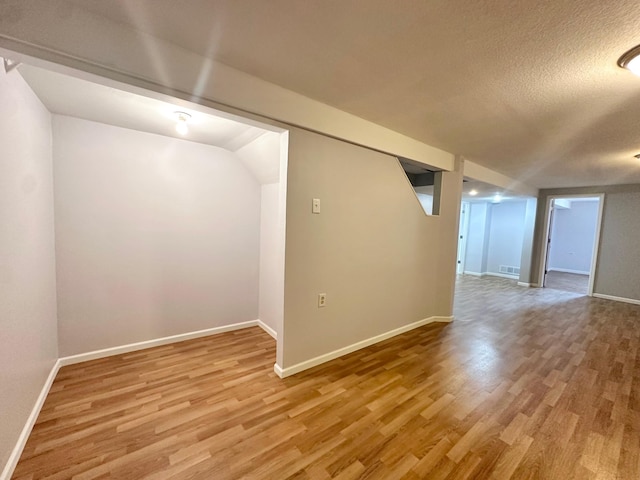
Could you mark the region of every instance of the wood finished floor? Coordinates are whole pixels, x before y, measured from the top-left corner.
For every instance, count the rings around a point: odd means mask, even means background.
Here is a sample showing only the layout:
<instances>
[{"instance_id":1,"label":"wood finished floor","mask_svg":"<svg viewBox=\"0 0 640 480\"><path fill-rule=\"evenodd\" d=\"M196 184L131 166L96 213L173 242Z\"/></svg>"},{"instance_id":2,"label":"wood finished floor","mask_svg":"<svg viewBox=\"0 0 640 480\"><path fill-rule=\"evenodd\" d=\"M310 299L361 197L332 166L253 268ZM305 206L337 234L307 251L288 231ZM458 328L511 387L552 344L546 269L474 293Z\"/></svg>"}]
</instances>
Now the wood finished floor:
<instances>
[{"instance_id":1,"label":"wood finished floor","mask_svg":"<svg viewBox=\"0 0 640 480\"><path fill-rule=\"evenodd\" d=\"M272 371L276 343L258 327L61 368L13 477L17 479L281 479L535 479L640 479L640 307L546 289L525 289L503 279L460 278L454 323L425 326L285 380L278 379Z\"/></svg>"},{"instance_id":2,"label":"wood finished floor","mask_svg":"<svg viewBox=\"0 0 640 480\"><path fill-rule=\"evenodd\" d=\"M589 283L589 275L578 274L553 271L549 271L546 276L545 287L569 292L580 293L584 295L588 295Z\"/></svg>"}]
</instances>

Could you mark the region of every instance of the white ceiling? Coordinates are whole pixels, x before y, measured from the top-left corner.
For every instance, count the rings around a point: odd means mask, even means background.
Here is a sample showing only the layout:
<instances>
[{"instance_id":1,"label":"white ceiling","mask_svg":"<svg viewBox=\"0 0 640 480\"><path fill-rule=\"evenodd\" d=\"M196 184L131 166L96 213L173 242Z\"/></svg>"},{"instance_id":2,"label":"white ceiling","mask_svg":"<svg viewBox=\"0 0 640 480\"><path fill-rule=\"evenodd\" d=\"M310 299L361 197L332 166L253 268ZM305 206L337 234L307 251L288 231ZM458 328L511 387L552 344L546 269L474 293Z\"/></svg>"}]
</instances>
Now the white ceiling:
<instances>
[{"instance_id":1,"label":"white ceiling","mask_svg":"<svg viewBox=\"0 0 640 480\"><path fill-rule=\"evenodd\" d=\"M146 32L259 77L393 129L537 187L551 187L640 182L640 164L632 155L640 151L640 79L615 66L619 55L640 42L640 11L635 0L538 0L435 0L419 2L398 2L386 0L192 0L184 3L173 0L71 0L76 6Z\"/></svg>"},{"instance_id":2,"label":"white ceiling","mask_svg":"<svg viewBox=\"0 0 640 480\"><path fill-rule=\"evenodd\" d=\"M212 110L201 107L193 108L185 107L185 102L170 103L160 100L136 94L28 65L20 65L19 72L50 112L57 114L66 115L116 126L183 139L219 147L232 151L236 151L267 132L263 129L206 112ZM182 135L176 131L176 111L188 112L192 116L188 123L188 134Z\"/></svg>"}]
</instances>

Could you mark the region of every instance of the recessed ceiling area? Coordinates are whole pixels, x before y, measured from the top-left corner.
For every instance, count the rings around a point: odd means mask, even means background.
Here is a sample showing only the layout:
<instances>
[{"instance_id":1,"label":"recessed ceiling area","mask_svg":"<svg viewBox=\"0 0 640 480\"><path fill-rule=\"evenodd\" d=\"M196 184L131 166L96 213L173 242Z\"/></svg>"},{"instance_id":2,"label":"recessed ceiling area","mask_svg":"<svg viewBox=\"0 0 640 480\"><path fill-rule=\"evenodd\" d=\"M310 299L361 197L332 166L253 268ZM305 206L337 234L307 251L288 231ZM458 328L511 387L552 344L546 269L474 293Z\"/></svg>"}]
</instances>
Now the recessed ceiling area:
<instances>
[{"instance_id":1,"label":"recessed ceiling area","mask_svg":"<svg viewBox=\"0 0 640 480\"><path fill-rule=\"evenodd\" d=\"M214 114L212 109L186 103L178 100L172 103L107 86L41 68L23 64L18 67L19 72L37 96L51 113L70 116L115 126L197 142L223 148L234 152L268 132L267 130L232 119L229 114ZM177 118L176 111L184 112L190 115L188 122L188 131L184 136L176 131Z\"/></svg>"},{"instance_id":2,"label":"recessed ceiling area","mask_svg":"<svg viewBox=\"0 0 640 480\"><path fill-rule=\"evenodd\" d=\"M413 2L400 8L387 0L360 2L313 0L302 2L229 1L119 0L71 0L66 16L80 9L173 43L184 49L212 59L455 154L538 188L640 183L640 163L632 156L640 151L640 108L640 79L616 65L620 55L639 43L640 10L634 0L603 1L599 0L525 2L514 0ZM154 58L161 66L163 58Z\"/></svg>"}]
</instances>

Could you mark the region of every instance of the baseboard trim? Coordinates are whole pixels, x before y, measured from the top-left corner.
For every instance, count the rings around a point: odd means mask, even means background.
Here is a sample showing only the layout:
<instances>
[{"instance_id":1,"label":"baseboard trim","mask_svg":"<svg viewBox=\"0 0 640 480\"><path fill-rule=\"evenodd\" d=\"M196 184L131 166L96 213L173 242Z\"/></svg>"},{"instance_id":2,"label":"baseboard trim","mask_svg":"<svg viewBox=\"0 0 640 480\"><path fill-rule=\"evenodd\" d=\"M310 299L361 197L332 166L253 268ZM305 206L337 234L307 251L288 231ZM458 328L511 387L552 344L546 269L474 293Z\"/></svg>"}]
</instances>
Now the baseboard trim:
<instances>
[{"instance_id":1,"label":"baseboard trim","mask_svg":"<svg viewBox=\"0 0 640 480\"><path fill-rule=\"evenodd\" d=\"M0 476L0 480L10 480L15 469L32 430L34 426L51 387L61 366L59 358L54 364L46 380L21 433Z\"/></svg>"},{"instance_id":2,"label":"baseboard trim","mask_svg":"<svg viewBox=\"0 0 640 480\"><path fill-rule=\"evenodd\" d=\"M277 340L277 332L269 326L260 320L257 320L259 326L267 333L273 338Z\"/></svg>"},{"instance_id":3,"label":"baseboard trim","mask_svg":"<svg viewBox=\"0 0 640 480\"><path fill-rule=\"evenodd\" d=\"M440 322L449 323L453 321L453 316L433 316L428 318L412 323L370 338L361 341L316 357L285 368L283 368L276 363L274 366L274 371L280 378L284 378L353 352L398 335L431 323Z\"/></svg>"},{"instance_id":4,"label":"baseboard trim","mask_svg":"<svg viewBox=\"0 0 640 480\"><path fill-rule=\"evenodd\" d=\"M583 271L568 269L561 268L557 268L553 267L555 268L548 268L548 271L553 271L563 273L567 273L585 275L589 276L591 272L587 271Z\"/></svg>"},{"instance_id":5,"label":"baseboard trim","mask_svg":"<svg viewBox=\"0 0 640 480\"><path fill-rule=\"evenodd\" d=\"M478 277L482 277L486 275L485 273L474 272L470 271L463 271L463 275L469 275Z\"/></svg>"},{"instance_id":6,"label":"baseboard trim","mask_svg":"<svg viewBox=\"0 0 640 480\"><path fill-rule=\"evenodd\" d=\"M258 326L266 330L268 327L258 320L253 320L244 322L222 326L155 339L114 347L89 352L60 358L60 366L70 365L92 360L154 347L217 334L256 326Z\"/></svg>"},{"instance_id":7,"label":"baseboard trim","mask_svg":"<svg viewBox=\"0 0 640 480\"><path fill-rule=\"evenodd\" d=\"M522 282L518 282L517 285L523 287L530 287L533 285L530 283Z\"/></svg>"},{"instance_id":8,"label":"baseboard trim","mask_svg":"<svg viewBox=\"0 0 640 480\"><path fill-rule=\"evenodd\" d=\"M609 295L596 293L593 293L593 297L609 300L632 304L639 305L640 305L640 300L628 298Z\"/></svg>"}]
</instances>

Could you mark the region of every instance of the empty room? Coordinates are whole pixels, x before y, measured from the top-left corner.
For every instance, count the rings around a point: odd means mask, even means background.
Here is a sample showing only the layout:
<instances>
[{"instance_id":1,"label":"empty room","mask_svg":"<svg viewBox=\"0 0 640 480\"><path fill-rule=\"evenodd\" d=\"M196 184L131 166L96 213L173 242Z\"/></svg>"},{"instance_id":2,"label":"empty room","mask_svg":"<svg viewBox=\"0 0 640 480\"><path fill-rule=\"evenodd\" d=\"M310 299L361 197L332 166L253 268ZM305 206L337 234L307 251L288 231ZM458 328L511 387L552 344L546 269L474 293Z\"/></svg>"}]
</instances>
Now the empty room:
<instances>
[{"instance_id":1,"label":"empty room","mask_svg":"<svg viewBox=\"0 0 640 480\"><path fill-rule=\"evenodd\" d=\"M0 480L71 479L558 479L640 478L640 215L640 145L638 137L640 86L640 9L626 1L472 2L311 1L0 0Z\"/></svg>"}]
</instances>

